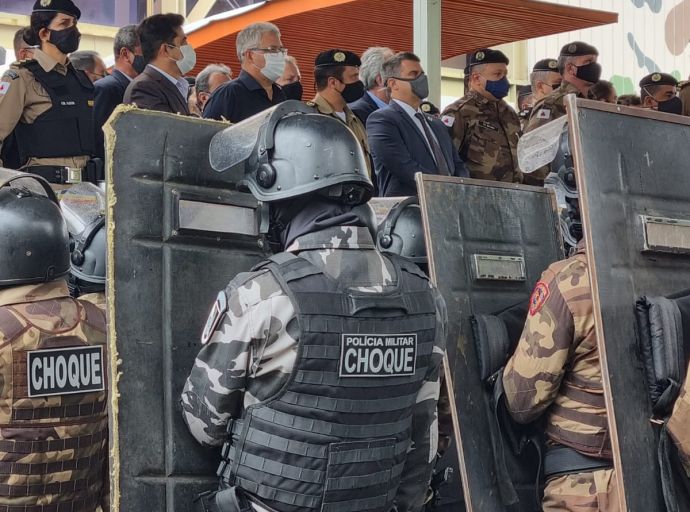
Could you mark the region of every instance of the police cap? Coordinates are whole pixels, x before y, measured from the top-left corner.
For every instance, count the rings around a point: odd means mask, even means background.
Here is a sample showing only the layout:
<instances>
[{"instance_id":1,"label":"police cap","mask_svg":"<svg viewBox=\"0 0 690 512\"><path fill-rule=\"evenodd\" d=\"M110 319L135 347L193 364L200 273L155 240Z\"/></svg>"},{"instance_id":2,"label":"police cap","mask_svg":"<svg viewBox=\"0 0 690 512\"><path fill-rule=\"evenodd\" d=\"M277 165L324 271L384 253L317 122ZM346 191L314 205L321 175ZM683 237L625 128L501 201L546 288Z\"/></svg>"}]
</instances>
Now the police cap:
<instances>
[{"instance_id":1,"label":"police cap","mask_svg":"<svg viewBox=\"0 0 690 512\"><path fill-rule=\"evenodd\" d=\"M428 101L422 101L422 102L419 107L421 111L425 113L433 116L441 114L440 113L440 111L432 102Z\"/></svg>"},{"instance_id":2,"label":"police cap","mask_svg":"<svg viewBox=\"0 0 690 512\"><path fill-rule=\"evenodd\" d=\"M561 50L560 55L562 57L572 57L588 55L599 55L598 50L594 46L580 41L576 41L565 45Z\"/></svg>"},{"instance_id":3,"label":"police cap","mask_svg":"<svg viewBox=\"0 0 690 512\"><path fill-rule=\"evenodd\" d=\"M498 50L483 48L471 53L469 57L468 67L470 68L474 66L493 63L502 63L508 65L510 61L504 53Z\"/></svg>"},{"instance_id":4,"label":"police cap","mask_svg":"<svg viewBox=\"0 0 690 512\"><path fill-rule=\"evenodd\" d=\"M315 59L315 67L320 68L320 67L337 66L354 66L359 67L361 64L361 60L355 53L340 49L332 49L321 52Z\"/></svg>"},{"instance_id":5,"label":"police cap","mask_svg":"<svg viewBox=\"0 0 690 512\"><path fill-rule=\"evenodd\" d=\"M539 61L533 66L532 72L558 72L558 63L556 59L547 58Z\"/></svg>"},{"instance_id":6,"label":"police cap","mask_svg":"<svg viewBox=\"0 0 690 512\"><path fill-rule=\"evenodd\" d=\"M57 12L73 16L78 20L81 16L81 10L74 4L72 0L36 0L32 12Z\"/></svg>"},{"instance_id":7,"label":"police cap","mask_svg":"<svg viewBox=\"0 0 690 512\"><path fill-rule=\"evenodd\" d=\"M678 85L678 80L670 74L664 73L660 73L657 72L646 75L639 83L639 86L642 88L649 86L669 85L674 87Z\"/></svg>"},{"instance_id":8,"label":"police cap","mask_svg":"<svg viewBox=\"0 0 690 512\"><path fill-rule=\"evenodd\" d=\"M526 85L522 86L518 86L517 89L517 94L518 98L520 98L528 96L532 93L532 89L531 85Z\"/></svg>"}]
</instances>

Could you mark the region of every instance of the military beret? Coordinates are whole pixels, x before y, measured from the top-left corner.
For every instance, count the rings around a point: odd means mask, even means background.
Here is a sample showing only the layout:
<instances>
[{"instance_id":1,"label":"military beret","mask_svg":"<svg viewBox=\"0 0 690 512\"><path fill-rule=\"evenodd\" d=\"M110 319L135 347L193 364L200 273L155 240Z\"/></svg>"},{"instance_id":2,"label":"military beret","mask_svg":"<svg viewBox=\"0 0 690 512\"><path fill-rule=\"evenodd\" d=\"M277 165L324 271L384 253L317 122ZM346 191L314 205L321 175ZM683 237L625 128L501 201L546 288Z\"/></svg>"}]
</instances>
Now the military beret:
<instances>
[{"instance_id":1,"label":"military beret","mask_svg":"<svg viewBox=\"0 0 690 512\"><path fill-rule=\"evenodd\" d=\"M509 60L504 53L498 50L483 48L471 53L469 57L468 66L470 68L476 65L495 63L503 63L507 65L509 64Z\"/></svg>"},{"instance_id":2,"label":"military beret","mask_svg":"<svg viewBox=\"0 0 690 512\"><path fill-rule=\"evenodd\" d=\"M532 72L558 72L558 61L555 59L547 58L539 61L535 63L533 67Z\"/></svg>"},{"instance_id":3,"label":"military beret","mask_svg":"<svg viewBox=\"0 0 690 512\"><path fill-rule=\"evenodd\" d=\"M529 95L532 94L532 89L531 85L526 85L522 86L518 86L517 89L517 94L518 98L524 97Z\"/></svg>"},{"instance_id":4,"label":"military beret","mask_svg":"<svg viewBox=\"0 0 690 512\"><path fill-rule=\"evenodd\" d=\"M652 73L642 78L642 79L639 83L640 87L663 85L678 86L678 81L672 75L665 73Z\"/></svg>"},{"instance_id":5,"label":"military beret","mask_svg":"<svg viewBox=\"0 0 690 512\"><path fill-rule=\"evenodd\" d=\"M439 115L440 113L439 109L432 103L429 101L422 101L419 108L423 112L430 115Z\"/></svg>"},{"instance_id":6,"label":"military beret","mask_svg":"<svg viewBox=\"0 0 690 512\"><path fill-rule=\"evenodd\" d=\"M72 0L36 0L32 12L57 12L73 16L78 20L81 16L81 10L74 4Z\"/></svg>"},{"instance_id":7,"label":"military beret","mask_svg":"<svg viewBox=\"0 0 690 512\"><path fill-rule=\"evenodd\" d=\"M562 57L571 57L589 55L599 55L598 50L593 46L586 43L580 41L576 41L565 45L561 50L560 55Z\"/></svg>"},{"instance_id":8,"label":"military beret","mask_svg":"<svg viewBox=\"0 0 690 512\"><path fill-rule=\"evenodd\" d=\"M354 53L349 51L338 49L332 49L321 52L315 59L315 67L340 66L361 66L361 59Z\"/></svg>"}]
</instances>

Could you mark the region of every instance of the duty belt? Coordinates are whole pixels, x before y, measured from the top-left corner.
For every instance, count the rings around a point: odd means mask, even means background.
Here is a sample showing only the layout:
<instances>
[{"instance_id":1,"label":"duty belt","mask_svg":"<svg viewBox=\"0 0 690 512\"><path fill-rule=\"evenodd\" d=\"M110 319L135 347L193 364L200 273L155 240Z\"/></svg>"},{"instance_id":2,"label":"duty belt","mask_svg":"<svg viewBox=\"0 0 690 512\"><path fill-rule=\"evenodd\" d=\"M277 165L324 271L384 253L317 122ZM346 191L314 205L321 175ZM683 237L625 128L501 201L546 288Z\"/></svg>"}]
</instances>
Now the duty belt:
<instances>
[{"instance_id":1,"label":"duty belt","mask_svg":"<svg viewBox=\"0 0 690 512\"><path fill-rule=\"evenodd\" d=\"M611 460L593 458L584 455L571 448L560 445L548 447L544 460L544 472L547 479L552 477L573 474L609 469L613 467Z\"/></svg>"},{"instance_id":2,"label":"duty belt","mask_svg":"<svg viewBox=\"0 0 690 512\"><path fill-rule=\"evenodd\" d=\"M90 176L86 168L77 168L61 166L53 166L39 165L25 168L24 171L38 175L46 179L49 183L58 184L76 184L85 181L96 183L97 179L96 176Z\"/></svg>"}]
</instances>

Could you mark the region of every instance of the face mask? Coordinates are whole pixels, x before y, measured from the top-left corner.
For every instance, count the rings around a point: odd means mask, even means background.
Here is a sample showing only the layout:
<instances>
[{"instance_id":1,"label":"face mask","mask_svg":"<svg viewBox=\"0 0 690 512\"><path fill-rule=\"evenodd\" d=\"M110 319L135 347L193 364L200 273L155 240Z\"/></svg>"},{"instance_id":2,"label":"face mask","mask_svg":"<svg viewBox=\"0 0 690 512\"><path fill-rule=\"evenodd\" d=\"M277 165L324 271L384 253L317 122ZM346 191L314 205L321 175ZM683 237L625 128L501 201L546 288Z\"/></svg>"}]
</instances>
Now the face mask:
<instances>
[{"instance_id":1,"label":"face mask","mask_svg":"<svg viewBox=\"0 0 690 512\"><path fill-rule=\"evenodd\" d=\"M661 112L670 113L680 115L682 114L683 107L682 100L677 96L675 96L665 101L658 102L658 111Z\"/></svg>"},{"instance_id":2,"label":"face mask","mask_svg":"<svg viewBox=\"0 0 690 512\"><path fill-rule=\"evenodd\" d=\"M292 83L282 86L283 93L284 93L287 99L289 99L301 101L303 93L303 89L302 85L300 81L297 81Z\"/></svg>"},{"instance_id":3,"label":"face mask","mask_svg":"<svg viewBox=\"0 0 690 512\"><path fill-rule=\"evenodd\" d=\"M265 65L261 70L261 72L269 81L274 82L279 79L283 72L285 67L285 55L281 52L276 53L264 53Z\"/></svg>"},{"instance_id":4,"label":"face mask","mask_svg":"<svg viewBox=\"0 0 690 512\"><path fill-rule=\"evenodd\" d=\"M81 35L76 26L73 26L62 30L51 30L50 33L49 42L55 46L56 46L59 51L64 54L68 54L74 52L78 49Z\"/></svg>"},{"instance_id":5,"label":"face mask","mask_svg":"<svg viewBox=\"0 0 690 512\"><path fill-rule=\"evenodd\" d=\"M143 55L135 55L132 64L132 66L134 70L137 74L141 74L144 70L146 66L146 63L144 59Z\"/></svg>"},{"instance_id":6,"label":"face mask","mask_svg":"<svg viewBox=\"0 0 690 512\"><path fill-rule=\"evenodd\" d=\"M577 67L577 71L575 75L578 79L582 80L589 83L596 83L600 79L602 71L601 65L595 62L593 62L588 64Z\"/></svg>"},{"instance_id":7,"label":"face mask","mask_svg":"<svg viewBox=\"0 0 690 512\"><path fill-rule=\"evenodd\" d=\"M174 59L182 75L185 75L193 69L196 64L196 54L194 49L190 44L186 44L178 47L182 55L182 59L178 60ZM167 45L173 48L175 47L172 45Z\"/></svg>"},{"instance_id":8,"label":"face mask","mask_svg":"<svg viewBox=\"0 0 690 512\"><path fill-rule=\"evenodd\" d=\"M486 81L485 90L496 98L501 99L507 96L509 92L510 88L510 84L506 76L502 79L493 81L489 80Z\"/></svg>"},{"instance_id":9,"label":"face mask","mask_svg":"<svg viewBox=\"0 0 690 512\"><path fill-rule=\"evenodd\" d=\"M364 84L359 80L353 83L345 84L344 90L340 93L347 104L358 100L364 95L365 89Z\"/></svg>"},{"instance_id":10,"label":"face mask","mask_svg":"<svg viewBox=\"0 0 690 512\"><path fill-rule=\"evenodd\" d=\"M412 93L420 99L424 99L428 97L429 93L428 77L423 73L413 79L392 77L395 79L410 83L411 87Z\"/></svg>"}]
</instances>

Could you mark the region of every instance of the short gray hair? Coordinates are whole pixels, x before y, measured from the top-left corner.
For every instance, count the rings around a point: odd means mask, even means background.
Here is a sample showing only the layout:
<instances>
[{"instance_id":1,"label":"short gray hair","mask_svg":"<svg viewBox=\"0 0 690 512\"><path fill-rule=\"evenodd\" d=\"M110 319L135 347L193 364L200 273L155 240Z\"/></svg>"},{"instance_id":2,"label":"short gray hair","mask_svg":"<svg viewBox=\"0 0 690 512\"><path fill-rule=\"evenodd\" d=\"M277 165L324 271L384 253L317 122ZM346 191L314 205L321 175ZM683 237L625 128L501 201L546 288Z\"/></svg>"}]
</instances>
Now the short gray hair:
<instances>
[{"instance_id":1,"label":"short gray hair","mask_svg":"<svg viewBox=\"0 0 690 512\"><path fill-rule=\"evenodd\" d=\"M195 87L197 93L204 92L209 92L209 81L211 76L215 73L221 73L229 76L231 74L231 70L227 65L217 63L207 65L196 77Z\"/></svg>"},{"instance_id":2,"label":"short gray hair","mask_svg":"<svg viewBox=\"0 0 690 512\"><path fill-rule=\"evenodd\" d=\"M418 56L411 52L400 52L385 61L382 66L381 74L384 85L386 85L389 79L398 77L400 73L402 62L406 60L410 60L416 62L421 62Z\"/></svg>"},{"instance_id":3,"label":"short gray hair","mask_svg":"<svg viewBox=\"0 0 690 512\"><path fill-rule=\"evenodd\" d=\"M280 37L281 35L280 31L277 26L269 22L259 22L250 25L238 33L236 40L236 47L237 55L240 61L243 62L244 54L250 49L259 47L261 40L263 34L268 32L273 33Z\"/></svg>"},{"instance_id":4,"label":"short gray hair","mask_svg":"<svg viewBox=\"0 0 690 512\"><path fill-rule=\"evenodd\" d=\"M132 24L133 25L127 25L119 29L115 36L114 40L113 51L115 59L117 59L120 53L121 49L125 48L134 54L136 49L141 44L137 32L137 26Z\"/></svg>"},{"instance_id":5,"label":"short gray hair","mask_svg":"<svg viewBox=\"0 0 690 512\"><path fill-rule=\"evenodd\" d=\"M558 70L559 74L564 75L565 71L566 65L573 62L577 59L577 56L565 56L561 55L558 59Z\"/></svg>"},{"instance_id":6,"label":"short gray hair","mask_svg":"<svg viewBox=\"0 0 690 512\"><path fill-rule=\"evenodd\" d=\"M547 83L548 78L551 71L535 71L530 74L530 80L532 91L536 91L538 82L542 82Z\"/></svg>"},{"instance_id":7,"label":"short gray hair","mask_svg":"<svg viewBox=\"0 0 690 512\"><path fill-rule=\"evenodd\" d=\"M374 88L376 84L376 78L381 75L384 61L394 55L394 53L392 49L385 47L370 47L362 54L361 63L359 70L359 76L364 85L367 90Z\"/></svg>"},{"instance_id":8,"label":"short gray hair","mask_svg":"<svg viewBox=\"0 0 690 512\"><path fill-rule=\"evenodd\" d=\"M99 52L88 50L82 50L74 52L69 55L69 59L75 69L85 71L93 72L96 64L96 58L100 58Z\"/></svg>"}]
</instances>

